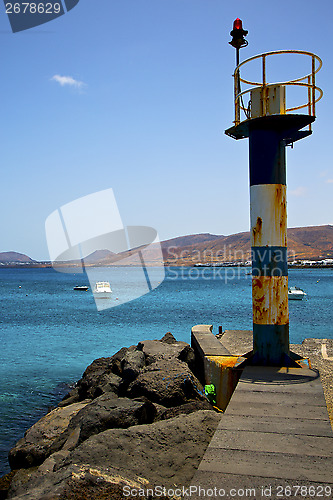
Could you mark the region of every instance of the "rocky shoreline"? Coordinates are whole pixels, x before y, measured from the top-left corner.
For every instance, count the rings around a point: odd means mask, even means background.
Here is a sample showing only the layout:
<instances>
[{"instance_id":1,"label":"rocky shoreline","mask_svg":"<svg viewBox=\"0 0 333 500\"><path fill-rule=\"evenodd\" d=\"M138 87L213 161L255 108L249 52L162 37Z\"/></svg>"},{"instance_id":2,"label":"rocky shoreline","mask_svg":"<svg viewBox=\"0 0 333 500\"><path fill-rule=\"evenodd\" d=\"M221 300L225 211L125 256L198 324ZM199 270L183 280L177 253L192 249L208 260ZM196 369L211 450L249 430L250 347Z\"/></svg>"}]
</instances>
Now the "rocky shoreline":
<instances>
[{"instance_id":1,"label":"rocky shoreline","mask_svg":"<svg viewBox=\"0 0 333 500\"><path fill-rule=\"evenodd\" d=\"M147 340L130 347L125 347L112 356L95 360L85 371L82 377L58 405L29 429L9 453L9 461L12 472L0 479L0 498L20 500L87 499L113 499L132 498L131 489L138 496L140 491L156 487L174 488L189 485L221 417L207 400L196 368L195 353L187 343L178 341L168 332L161 340ZM170 498L165 495L159 498Z\"/></svg>"},{"instance_id":2,"label":"rocky shoreline","mask_svg":"<svg viewBox=\"0 0 333 500\"><path fill-rule=\"evenodd\" d=\"M0 499L27 500L119 500L127 498L149 497L149 492L158 487L159 499L180 499L167 493L189 485L222 416L211 406L204 393L202 374L197 370L201 364L189 344L178 341L168 332L161 340L147 340L132 346L123 348L112 356L98 359L88 366L81 378L59 404L31 427L8 454L12 472L0 478ZM290 346L293 351L310 360L311 366L320 371L329 415L333 427L333 356L333 340L323 339L305 339L302 344ZM251 332L243 332L232 339L240 343L244 352L250 349Z\"/></svg>"}]
</instances>

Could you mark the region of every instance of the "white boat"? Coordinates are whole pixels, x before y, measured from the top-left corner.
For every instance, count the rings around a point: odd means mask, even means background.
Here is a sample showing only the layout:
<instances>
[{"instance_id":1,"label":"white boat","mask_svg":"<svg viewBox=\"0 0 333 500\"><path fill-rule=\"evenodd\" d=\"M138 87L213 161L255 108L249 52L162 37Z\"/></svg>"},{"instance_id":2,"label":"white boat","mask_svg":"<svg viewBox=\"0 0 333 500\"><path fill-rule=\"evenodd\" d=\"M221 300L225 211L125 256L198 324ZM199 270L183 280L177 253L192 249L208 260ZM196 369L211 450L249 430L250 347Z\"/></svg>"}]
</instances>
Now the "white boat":
<instances>
[{"instance_id":1,"label":"white boat","mask_svg":"<svg viewBox=\"0 0 333 500\"><path fill-rule=\"evenodd\" d=\"M96 282L93 292L95 298L110 298L111 296L112 291L109 282Z\"/></svg>"},{"instance_id":2,"label":"white boat","mask_svg":"<svg viewBox=\"0 0 333 500\"><path fill-rule=\"evenodd\" d=\"M288 299L291 300L302 300L307 294L301 289L295 286L294 287L290 287L288 290Z\"/></svg>"}]
</instances>

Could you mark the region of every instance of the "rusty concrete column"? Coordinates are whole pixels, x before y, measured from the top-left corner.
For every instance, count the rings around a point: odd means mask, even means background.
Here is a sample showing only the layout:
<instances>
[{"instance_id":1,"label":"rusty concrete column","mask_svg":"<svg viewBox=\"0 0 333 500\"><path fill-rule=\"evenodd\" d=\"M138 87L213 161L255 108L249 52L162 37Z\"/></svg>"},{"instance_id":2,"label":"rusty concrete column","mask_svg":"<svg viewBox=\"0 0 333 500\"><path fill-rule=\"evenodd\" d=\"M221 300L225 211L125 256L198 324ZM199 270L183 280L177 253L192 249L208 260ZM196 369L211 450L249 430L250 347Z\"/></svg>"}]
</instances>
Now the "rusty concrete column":
<instances>
[{"instance_id":1,"label":"rusty concrete column","mask_svg":"<svg viewBox=\"0 0 333 500\"><path fill-rule=\"evenodd\" d=\"M287 239L286 183L285 143L283 136L273 120L269 122L264 118L257 120L255 126L251 127L249 135L251 238L252 266L253 337L253 357L252 362L256 364L281 366L288 363L289 355L289 325L288 292Z\"/></svg>"}]
</instances>

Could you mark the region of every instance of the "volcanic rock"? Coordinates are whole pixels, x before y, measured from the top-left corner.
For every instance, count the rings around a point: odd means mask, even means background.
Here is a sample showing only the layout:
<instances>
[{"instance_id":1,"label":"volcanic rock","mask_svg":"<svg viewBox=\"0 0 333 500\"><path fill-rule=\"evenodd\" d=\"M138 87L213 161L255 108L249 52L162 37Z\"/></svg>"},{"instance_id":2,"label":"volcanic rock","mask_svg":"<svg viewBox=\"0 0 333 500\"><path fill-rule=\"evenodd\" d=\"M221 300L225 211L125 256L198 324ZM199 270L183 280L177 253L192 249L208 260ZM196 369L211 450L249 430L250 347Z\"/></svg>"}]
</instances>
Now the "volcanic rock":
<instances>
[{"instance_id":1,"label":"volcanic rock","mask_svg":"<svg viewBox=\"0 0 333 500\"><path fill-rule=\"evenodd\" d=\"M77 443L79 444L91 436L99 433L111 428L125 428L136 425L143 424L152 423L156 414L156 410L153 404L148 401L141 401L125 398L116 398L109 394L104 394L94 400L75 415L71 420L66 431L61 434L53 444L52 451L59 451L71 435L77 428L79 433Z\"/></svg>"},{"instance_id":2,"label":"volcanic rock","mask_svg":"<svg viewBox=\"0 0 333 500\"><path fill-rule=\"evenodd\" d=\"M159 360L146 367L130 385L127 392L127 396L131 398L141 396L145 396L151 401L167 407L182 405L190 400L202 400L207 399L203 393L203 387L190 370L187 364L177 359Z\"/></svg>"},{"instance_id":3,"label":"volcanic rock","mask_svg":"<svg viewBox=\"0 0 333 500\"><path fill-rule=\"evenodd\" d=\"M90 402L85 400L85 402L77 403L61 408L56 408L43 417L30 428L26 432L24 437L18 441L14 448L9 452L9 463L12 469L27 468L41 464L51 452L51 447L54 442L68 427L69 423L74 416Z\"/></svg>"},{"instance_id":4,"label":"volcanic rock","mask_svg":"<svg viewBox=\"0 0 333 500\"><path fill-rule=\"evenodd\" d=\"M195 364L194 352L188 344L177 341L169 332L160 340L145 340L137 345L121 349L111 357L99 358L89 365L80 380L59 405L28 430L25 435L10 452L9 459L12 469L17 469L3 485L10 484L7 497L17 500L52 500L59 497L63 500L107 499L118 500L124 498L122 488L130 485L134 488L143 488L153 485L170 486L189 484L220 419L220 415L213 409L204 394L202 386L194 374Z\"/></svg>"},{"instance_id":5,"label":"volcanic rock","mask_svg":"<svg viewBox=\"0 0 333 500\"><path fill-rule=\"evenodd\" d=\"M133 380L137 377L141 370L145 365L145 354L140 350L136 350L134 351L128 351L125 355L121 362L122 374L123 378L129 382Z\"/></svg>"},{"instance_id":6,"label":"volcanic rock","mask_svg":"<svg viewBox=\"0 0 333 500\"><path fill-rule=\"evenodd\" d=\"M65 456L62 462L58 463L54 470L30 470L22 475L21 470L12 482L8 498L18 500L40 500L86 498L87 490L91 492L94 484L94 493L90 498L98 499L106 498L121 499L120 492L116 485L132 484L134 488L144 488L156 486L164 486L168 488L185 485L189 483L214 433L220 419L219 415L211 410L204 410L147 425L132 426L127 429L111 429L95 435L86 440L73 451ZM72 495L73 487L77 496ZM107 492L110 496L101 496ZM114 490L114 496L110 493Z\"/></svg>"}]
</instances>

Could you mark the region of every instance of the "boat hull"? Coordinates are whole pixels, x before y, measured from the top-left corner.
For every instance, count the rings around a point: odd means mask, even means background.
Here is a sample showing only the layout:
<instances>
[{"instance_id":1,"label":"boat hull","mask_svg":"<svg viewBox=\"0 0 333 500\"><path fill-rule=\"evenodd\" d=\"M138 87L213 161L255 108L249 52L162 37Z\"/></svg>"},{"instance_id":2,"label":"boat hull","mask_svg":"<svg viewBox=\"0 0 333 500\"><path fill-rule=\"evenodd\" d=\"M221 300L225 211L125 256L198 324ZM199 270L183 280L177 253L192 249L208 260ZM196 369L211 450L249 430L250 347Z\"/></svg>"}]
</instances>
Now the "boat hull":
<instances>
[{"instance_id":1,"label":"boat hull","mask_svg":"<svg viewBox=\"0 0 333 500\"><path fill-rule=\"evenodd\" d=\"M288 300L303 300L304 295L302 294L297 295L295 294L288 294Z\"/></svg>"},{"instance_id":2,"label":"boat hull","mask_svg":"<svg viewBox=\"0 0 333 500\"><path fill-rule=\"evenodd\" d=\"M111 298L111 296L112 292L95 292L93 293L94 297L94 298L99 299L106 299Z\"/></svg>"}]
</instances>

